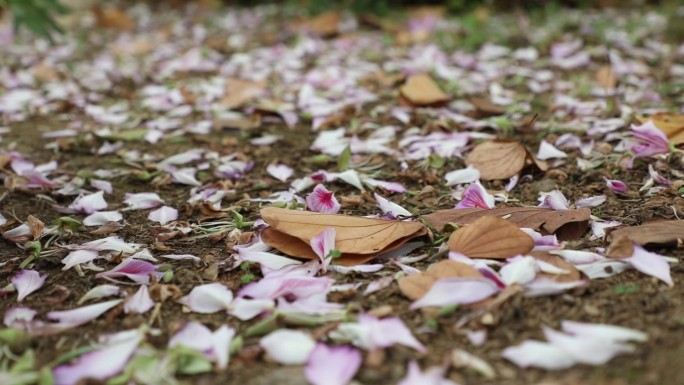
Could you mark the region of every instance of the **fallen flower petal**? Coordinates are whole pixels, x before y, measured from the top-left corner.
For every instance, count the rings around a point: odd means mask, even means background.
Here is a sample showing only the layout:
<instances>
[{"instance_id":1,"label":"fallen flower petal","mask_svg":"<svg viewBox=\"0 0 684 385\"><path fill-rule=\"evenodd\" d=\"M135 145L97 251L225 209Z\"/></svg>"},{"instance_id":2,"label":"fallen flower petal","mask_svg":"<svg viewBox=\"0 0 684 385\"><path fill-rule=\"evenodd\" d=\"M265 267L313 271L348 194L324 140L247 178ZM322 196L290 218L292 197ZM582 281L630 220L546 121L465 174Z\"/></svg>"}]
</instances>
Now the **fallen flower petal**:
<instances>
[{"instance_id":1,"label":"fallen flower petal","mask_svg":"<svg viewBox=\"0 0 684 385\"><path fill-rule=\"evenodd\" d=\"M220 283L212 283L196 286L191 290L190 294L179 299L178 302L188 307L191 311L199 313L214 313L220 311L225 311L229 309L230 304L233 299L233 294L227 287Z\"/></svg>"},{"instance_id":2,"label":"fallen flower petal","mask_svg":"<svg viewBox=\"0 0 684 385\"><path fill-rule=\"evenodd\" d=\"M445 369L442 367L432 367L423 372L421 370L416 361L411 361L408 366L407 372L406 376L396 385L458 385L449 379L444 378Z\"/></svg>"},{"instance_id":3,"label":"fallen flower petal","mask_svg":"<svg viewBox=\"0 0 684 385\"><path fill-rule=\"evenodd\" d=\"M150 310L154 306L154 302L151 298L148 291L147 286L141 285L138 291L133 295L126 299L124 306L124 312L127 314L132 313L143 314Z\"/></svg>"},{"instance_id":4,"label":"fallen flower petal","mask_svg":"<svg viewBox=\"0 0 684 385\"><path fill-rule=\"evenodd\" d=\"M229 307L228 313L243 321L249 320L266 311L272 311L275 307L275 301L268 299L255 299L235 298L231 303Z\"/></svg>"},{"instance_id":5,"label":"fallen flower petal","mask_svg":"<svg viewBox=\"0 0 684 385\"><path fill-rule=\"evenodd\" d=\"M480 172L476 168L471 165L464 169L456 170L449 172L445 174L446 184L447 186L460 185L460 184L473 183L480 179Z\"/></svg>"},{"instance_id":6,"label":"fallen flower petal","mask_svg":"<svg viewBox=\"0 0 684 385\"><path fill-rule=\"evenodd\" d=\"M65 271L68 270L74 266L80 264L87 263L99 257L99 252L95 250L76 250L69 253L61 262L66 265L61 269Z\"/></svg>"},{"instance_id":7,"label":"fallen flower petal","mask_svg":"<svg viewBox=\"0 0 684 385\"><path fill-rule=\"evenodd\" d=\"M117 286L105 284L104 285L100 285L90 290L80 298L77 304L80 305L91 299L98 299L107 297L111 296L115 296L119 294L120 290L121 289Z\"/></svg>"},{"instance_id":8,"label":"fallen flower petal","mask_svg":"<svg viewBox=\"0 0 684 385\"><path fill-rule=\"evenodd\" d=\"M538 201L542 203L536 207L544 208L548 208L554 210L569 210L569 203L567 199L560 190L553 190L549 192L541 192Z\"/></svg>"},{"instance_id":9,"label":"fallen flower petal","mask_svg":"<svg viewBox=\"0 0 684 385\"><path fill-rule=\"evenodd\" d=\"M259 344L265 351L270 358L276 362L286 365L300 365L306 363L309 357L314 349L316 344L312 337L308 334L300 331L285 329L279 329L267 335L260 340Z\"/></svg>"},{"instance_id":10,"label":"fallen flower petal","mask_svg":"<svg viewBox=\"0 0 684 385\"><path fill-rule=\"evenodd\" d=\"M156 266L148 262L132 258L130 258L125 260L111 270L103 272L97 274L96 277L112 280L121 277L125 277L139 284L147 285L150 281L150 276L153 275L160 279L162 273L156 272Z\"/></svg>"},{"instance_id":11,"label":"fallen flower petal","mask_svg":"<svg viewBox=\"0 0 684 385\"><path fill-rule=\"evenodd\" d=\"M535 258L530 256L523 257L517 257L513 258L505 265L500 269L499 273L503 282L507 285L518 284L524 285L534 280L539 268Z\"/></svg>"},{"instance_id":12,"label":"fallen flower petal","mask_svg":"<svg viewBox=\"0 0 684 385\"><path fill-rule=\"evenodd\" d=\"M340 205L334 195L334 193L326 189L322 184L317 184L314 189L306 198L306 202L307 206L310 211L332 214L338 213L340 209Z\"/></svg>"},{"instance_id":13,"label":"fallen flower petal","mask_svg":"<svg viewBox=\"0 0 684 385\"><path fill-rule=\"evenodd\" d=\"M577 208L590 207L596 207L602 204L607 200L607 196L605 195L597 195L599 196L595 196L579 199L577 200L575 205Z\"/></svg>"},{"instance_id":14,"label":"fallen flower petal","mask_svg":"<svg viewBox=\"0 0 684 385\"><path fill-rule=\"evenodd\" d=\"M86 226L101 226L109 222L116 222L120 221L124 218L121 213L117 211L98 211L92 213L83 220L83 224Z\"/></svg>"},{"instance_id":15,"label":"fallen flower petal","mask_svg":"<svg viewBox=\"0 0 684 385\"><path fill-rule=\"evenodd\" d=\"M558 347L548 343L532 340L527 340L519 345L509 347L503 350L502 355L504 358L523 368L532 367L536 367L548 370L560 370L568 368L576 364L576 362L572 356Z\"/></svg>"},{"instance_id":16,"label":"fallen flower petal","mask_svg":"<svg viewBox=\"0 0 684 385\"><path fill-rule=\"evenodd\" d=\"M331 347L321 343L318 343L311 353L304 371L307 380L313 385L347 385L355 375L361 366L362 360L361 352L349 346L335 346Z\"/></svg>"},{"instance_id":17,"label":"fallen flower petal","mask_svg":"<svg viewBox=\"0 0 684 385\"><path fill-rule=\"evenodd\" d=\"M567 158L567 154L544 140L540 141L540 146L536 158L542 160L546 160L554 158Z\"/></svg>"},{"instance_id":18,"label":"fallen flower petal","mask_svg":"<svg viewBox=\"0 0 684 385\"><path fill-rule=\"evenodd\" d=\"M286 266L295 265L301 265L300 261L285 257L272 253L268 252L271 248L271 247L260 241L248 246L234 246L234 248L238 253L238 258L243 261L253 262L258 264L271 270L279 270Z\"/></svg>"},{"instance_id":19,"label":"fallen flower petal","mask_svg":"<svg viewBox=\"0 0 684 385\"><path fill-rule=\"evenodd\" d=\"M484 209L492 209L495 205L495 201L493 196L487 192L485 188L481 185L479 181L474 182L476 183L472 183L463 191L463 199L454 208L472 208L476 207Z\"/></svg>"},{"instance_id":20,"label":"fallen flower petal","mask_svg":"<svg viewBox=\"0 0 684 385\"><path fill-rule=\"evenodd\" d=\"M560 282L545 278L539 278L534 281L526 285L525 288L524 296L529 297L533 297L558 294L568 290L587 285L589 283L583 280L567 282Z\"/></svg>"},{"instance_id":21,"label":"fallen flower petal","mask_svg":"<svg viewBox=\"0 0 684 385\"><path fill-rule=\"evenodd\" d=\"M412 216L413 214L401 206L382 197L376 193L374 193L374 197L378 203L378 206L383 213L384 214L389 215L396 218L401 216L408 217Z\"/></svg>"},{"instance_id":22,"label":"fallen flower petal","mask_svg":"<svg viewBox=\"0 0 684 385\"><path fill-rule=\"evenodd\" d=\"M165 225L170 222L178 220L178 210L172 207L168 206L163 206L151 212L148 215L148 219L151 221L158 222L162 225Z\"/></svg>"},{"instance_id":23,"label":"fallen flower petal","mask_svg":"<svg viewBox=\"0 0 684 385\"><path fill-rule=\"evenodd\" d=\"M613 180L605 178L604 179L605 181L607 186L613 193L618 194L624 194L627 192L628 188L627 184L619 180Z\"/></svg>"},{"instance_id":24,"label":"fallen flower petal","mask_svg":"<svg viewBox=\"0 0 684 385\"><path fill-rule=\"evenodd\" d=\"M633 341L644 342L648 340L648 336L646 333L633 329L605 324L586 323L564 320L561 323L562 330L567 333L584 336L591 338L602 338L620 342L629 341Z\"/></svg>"},{"instance_id":25,"label":"fallen flower petal","mask_svg":"<svg viewBox=\"0 0 684 385\"><path fill-rule=\"evenodd\" d=\"M666 154L670 152L670 144L668 139L664 132L657 127L652 120L648 120L647 122L641 125L631 125L632 135L633 140L626 146L627 150L635 154L626 166L631 169L636 158L649 157L660 154Z\"/></svg>"},{"instance_id":26,"label":"fallen flower petal","mask_svg":"<svg viewBox=\"0 0 684 385\"><path fill-rule=\"evenodd\" d=\"M6 310L4 314L3 321L4 325L9 328L13 328L22 330L26 330L26 324L32 321L38 312L33 309L25 307L13 307Z\"/></svg>"},{"instance_id":27,"label":"fallen flower petal","mask_svg":"<svg viewBox=\"0 0 684 385\"><path fill-rule=\"evenodd\" d=\"M283 164L271 164L267 166L267 172L276 179L277 179L283 182L287 181L294 173L293 169Z\"/></svg>"},{"instance_id":28,"label":"fallen flower petal","mask_svg":"<svg viewBox=\"0 0 684 385\"><path fill-rule=\"evenodd\" d=\"M124 300L118 299L104 302L64 311L55 311L47 313L46 317L51 320L56 321L65 326L73 327L81 325L90 321L98 317L110 309L122 302Z\"/></svg>"},{"instance_id":29,"label":"fallen flower petal","mask_svg":"<svg viewBox=\"0 0 684 385\"><path fill-rule=\"evenodd\" d=\"M158 194L154 193L126 193L124 203L130 206L123 210L137 210L154 208L164 204L165 202L160 198Z\"/></svg>"},{"instance_id":30,"label":"fallen flower petal","mask_svg":"<svg viewBox=\"0 0 684 385\"><path fill-rule=\"evenodd\" d=\"M570 356L577 362L593 365L603 365L618 354L633 352L635 348L631 345L627 344L605 338L595 338L595 336L577 335L573 336L544 327L544 333L549 343L561 349Z\"/></svg>"},{"instance_id":31,"label":"fallen flower petal","mask_svg":"<svg viewBox=\"0 0 684 385\"><path fill-rule=\"evenodd\" d=\"M83 213L87 214L91 214L97 211L103 210L107 208L107 202L103 199L104 191L99 191L88 195L84 195L77 198L69 207L70 209Z\"/></svg>"},{"instance_id":32,"label":"fallen flower petal","mask_svg":"<svg viewBox=\"0 0 684 385\"><path fill-rule=\"evenodd\" d=\"M500 291L499 287L489 279L465 278L443 278L437 280L426 294L418 300L411 304L410 309L416 309L429 306L440 307L458 304L469 304L481 301L495 294Z\"/></svg>"},{"instance_id":33,"label":"fallen flower petal","mask_svg":"<svg viewBox=\"0 0 684 385\"><path fill-rule=\"evenodd\" d=\"M42 287L48 275L41 276L36 270L21 270L21 271L11 279L11 281L17 291L18 295L17 301L20 302L30 294L36 291Z\"/></svg>"},{"instance_id":34,"label":"fallen flower petal","mask_svg":"<svg viewBox=\"0 0 684 385\"><path fill-rule=\"evenodd\" d=\"M631 257L623 259L622 260L631 264L636 269L645 274L655 277L664 282L669 286L675 286L671 276L669 263L665 259L664 257L658 254L647 251L640 244L634 243L634 252Z\"/></svg>"},{"instance_id":35,"label":"fallen flower petal","mask_svg":"<svg viewBox=\"0 0 684 385\"><path fill-rule=\"evenodd\" d=\"M329 254L335 249L335 240L336 234L335 229L331 227L326 227L323 231L311 238L311 246L313 250L320 259L321 261L323 272L327 271L329 265L333 257Z\"/></svg>"},{"instance_id":36,"label":"fallen flower petal","mask_svg":"<svg viewBox=\"0 0 684 385\"><path fill-rule=\"evenodd\" d=\"M236 330L226 325L222 325L217 330L213 332L212 345L212 350L217 370L225 370L229 364L231 343L236 333Z\"/></svg>"}]
</instances>

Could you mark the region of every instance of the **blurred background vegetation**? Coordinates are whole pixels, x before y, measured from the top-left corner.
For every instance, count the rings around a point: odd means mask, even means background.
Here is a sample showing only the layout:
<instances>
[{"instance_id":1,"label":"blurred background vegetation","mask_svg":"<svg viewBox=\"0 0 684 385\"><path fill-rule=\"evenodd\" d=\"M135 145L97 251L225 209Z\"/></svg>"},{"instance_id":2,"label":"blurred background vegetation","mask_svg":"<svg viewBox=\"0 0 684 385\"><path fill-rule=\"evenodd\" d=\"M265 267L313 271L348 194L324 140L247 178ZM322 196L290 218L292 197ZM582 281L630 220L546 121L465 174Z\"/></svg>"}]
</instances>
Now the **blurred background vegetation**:
<instances>
[{"instance_id":1,"label":"blurred background vegetation","mask_svg":"<svg viewBox=\"0 0 684 385\"><path fill-rule=\"evenodd\" d=\"M124 5L145 2L164 7L172 6L180 7L196 3L223 3L240 6L249 6L273 3L300 10L309 15L315 15L332 10L347 10L361 14L370 14L376 16L386 16L406 7L421 5L441 6L449 13L467 13L485 8L498 11L537 11L542 10L546 14L557 11L563 7L576 7L589 9L599 7L675 6L684 4L684 0L440 0L411 1L407 0L282 0L278 1L248 0L126 0L119 1L103 0L82 2L90 5L95 4L105 6L112 4ZM24 28L36 35L51 40L54 35L63 31L54 18L68 13L71 9L65 1L73 4L74 0L0 0L0 21L9 17L15 30Z\"/></svg>"}]
</instances>

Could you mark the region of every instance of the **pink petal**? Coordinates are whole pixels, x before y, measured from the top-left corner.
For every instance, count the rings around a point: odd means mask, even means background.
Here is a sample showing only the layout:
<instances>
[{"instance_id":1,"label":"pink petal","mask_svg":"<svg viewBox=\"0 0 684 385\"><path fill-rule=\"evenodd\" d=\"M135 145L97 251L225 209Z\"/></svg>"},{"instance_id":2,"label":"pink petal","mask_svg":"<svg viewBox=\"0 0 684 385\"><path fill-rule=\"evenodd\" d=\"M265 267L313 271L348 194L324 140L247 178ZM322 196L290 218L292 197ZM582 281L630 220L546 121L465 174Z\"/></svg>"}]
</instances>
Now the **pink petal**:
<instances>
[{"instance_id":1,"label":"pink petal","mask_svg":"<svg viewBox=\"0 0 684 385\"><path fill-rule=\"evenodd\" d=\"M613 180L605 178L606 184L611 191L616 194L623 194L627 192L628 188L627 184L619 180Z\"/></svg>"},{"instance_id":2,"label":"pink petal","mask_svg":"<svg viewBox=\"0 0 684 385\"><path fill-rule=\"evenodd\" d=\"M162 274L156 271L156 266L148 262L137 259L130 258L125 260L111 270L103 272L97 274L96 277L114 280L114 278L125 277L139 284L147 285L150 281L150 274L160 278Z\"/></svg>"},{"instance_id":3,"label":"pink petal","mask_svg":"<svg viewBox=\"0 0 684 385\"><path fill-rule=\"evenodd\" d=\"M313 385L347 385L355 375L362 363L362 357L359 351L349 346L338 346L330 347L322 343L318 343L311 353L304 371L307 380Z\"/></svg>"},{"instance_id":4,"label":"pink petal","mask_svg":"<svg viewBox=\"0 0 684 385\"><path fill-rule=\"evenodd\" d=\"M458 304L468 304L478 302L491 296L500 291L496 284L487 279L467 278L444 278L436 281L425 295L411 304L410 309L416 309L431 306L440 307Z\"/></svg>"},{"instance_id":5,"label":"pink petal","mask_svg":"<svg viewBox=\"0 0 684 385\"><path fill-rule=\"evenodd\" d=\"M340 205L334 195L334 193L326 189L322 184L317 184L314 189L313 192L306 197L306 202L307 206L310 211L332 214L338 213L340 209Z\"/></svg>"},{"instance_id":6,"label":"pink petal","mask_svg":"<svg viewBox=\"0 0 684 385\"><path fill-rule=\"evenodd\" d=\"M487 330L485 329L480 330L471 331L469 330L466 331L466 335L468 339L473 345L477 346L481 346L486 342L487 336Z\"/></svg>"},{"instance_id":7,"label":"pink petal","mask_svg":"<svg viewBox=\"0 0 684 385\"><path fill-rule=\"evenodd\" d=\"M331 261L329 254L335 247L335 240L336 234L335 229L331 227L327 227L322 231L318 234L311 238L311 246L313 250L320 259L323 267L323 271L327 271L328 266Z\"/></svg>"},{"instance_id":8,"label":"pink petal","mask_svg":"<svg viewBox=\"0 0 684 385\"><path fill-rule=\"evenodd\" d=\"M368 295L383 289L390 286L394 280L394 278L390 276L391 277L386 277L380 278L370 282L367 286L363 294Z\"/></svg>"},{"instance_id":9,"label":"pink petal","mask_svg":"<svg viewBox=\"0 0 684 385\"><path fill-rule=\"evenodd\" d=\"M657 278L670 286L674 286L670 272L670 266L664 257L658 254L647 251L641 245L634 243L634 253L630 258L622 259L622 261L628 262L636 269L643 273Z\"/></svg>"},{"instance_id":10,"label":"pink petal","mask_svg":"<svg viewBox=\"0 0 684 385\"><path fill-rule=\"evenodd\" d=\"M90 379L105 380L123 371L127 363L141 342L143 337L138 330L131 330L118 333L114 336L110 336L110 341L104 347L84 354L80 357L72 364L60 365L53 370L55 385L75 385L85 379Z\"/></svg>"},{"instance_id":11,"label":"pink petal","mask_svg":"<svg viewBox=\"0 0 684 385\"><path fill-rule=\"evenodd\" d=\"M634 350L633 346L605 338L596 338L593 336L583 336L579 335L573 336L556 331L544 326L544 333L549 343L561 349L576 361L582 363L592 365L603 365L618 354L631 352Z\"/></svg>"},{"instance_id":12,"label":"pink petal","mask_svg":"<svg viewBox=\"0 0 684 385\"><path fill-rule=\"evenodd\" d=\"M502 355L504 358L512 362L521 368L536 367L548 370L559 370L566 369L576 364L576 362L573 357L560 348L548 343L532 340L527 340L519 345L509 347L503 350Z\"/></svg>"},{"instance_id":13,"label":"pink petal","mask_svg":"<svg viewBox=\"0 0 684 385\"><path fill-rule=\"evenodd\" d=\"M400 183L396 182L388 182L366 177L363 180L364 183L372 187L379 187L384 190L388 192L400 193L404 193L406 191L406 187Z\"/></svg>"},{"instance_id":14,"label":"pink petal","mask_svg":"<svg viewBox=\"0 0 684 385\"><path fill-rule=\"evenodd\" d=\"M202 285L196 286L191 290L190 294L179 299L178 302L190 308L193 312L202 313L214 313L220 311L227 311L233 299L233 294L227 287L220 283L211 283Z\"/></svg>"},{"instance_id":15,"label":"pink petal","mask_svg":"<svg viewBox=\"0 0 684 385\"><path fill-rule=\"evenodd\" d=\"M12 278L11 281L17 291L18 295L17 301L20 302L30 294L36 291L42 287L48 275L41 276L37 271L24 269Z\"/></svg>"},{"instance_id":16,"label":"pink petal","mask_svg":"<svg viewBox=\"0 0 684 385\"><path fill-rule=\"evenodd\" d=\"M150 310L154 306L154 302L151 298L148 291L147 286L141 285L138 291L133 295L127 298L124 304L124 312L127 314L132 313L143 314Z\"/></svg>"},{"instance_id":17,"label":"pink petal","mask_svg":"<svg viewBox=\"0 0 684 385\"><path fill-rule=\"evenodd\" d=\"M148 209L157 207L165 203L164 202L157 193L126 193L124 201L128 206L125 210L133 210Z\"/></svg>"},{"instance_id":18,"label":"pink petal","mask_svg":"<svg viewBox=\"0 0 684 385\"><path fill-rule=\"evenodd\" d=\"M212 340L213 344L212 349L214 361L216 362L216 366L218 370L223 370L227 368L230 357L230 345L236 333L236 330L226 325L223 325L213 332Z\"/></svg>"},{"instance_id":19,"label":"pink petal","mask_svg":"<svg viewBox=\"0 0 684 385\"><path fill-rule=\"evenodd\" d=\"M164 225L170 222L174 221L178 219L178 210L172 207L168 206L163 206L150 212L147 218L151 221L158 222L162 225Z\"/></svg>"},{"instance_id":20,"label":"pink petal","mask_svg":"<svg viewBox=\"0 0 684 385\"><path fill-rule=\"evenodd\" d=\"M561 322L561 327L564 332L571 334L585 336L589 338L602 338L620 342L629 341L633 341L644 342L648 340L648 336L646 333L633 329L617 326L605 324L584 323L565 320Z\"/></svg>"},{"instance_id":21,"label":"pink petal","mask_svg":"<svg viewBox=\"0 0 684 385\"><path fill-rule=\"evenodd\" d=\"M412 334L409 328L405 325L401 319L397 317L380 319L369 314L361 314L359 317L359 325L368 329L368 349L380 348L384 348L399 344L410 347L422 353L428 352L427 350Z\"/></svg>"},{"instance_id":22,"label":"pink petal","mask_svg":"<svg viewBox=\"0 0 684 385\"><path fill-rule=\"evenodd\" d=\"M408 217L412 216L413 214L401 206L382 197L376 193L374 193L374 197L378 203L378 206L382 212L396 218L401 216Z\"/></svg>"},{"instance_id":23,"label":"pink petal","mask_svg":"<svg viewBox=\"0 0 684 385\"><path fill-rule=\"evenodd\" d=\"M123 218L122 214L117 211L98 211L93 213L88 216L82 221L85 226L101 226L109 222L120 222Z\"/></svg>"},{"instance_id":24,"label":"pink petal","mask_svg":"<svg viewBox=\"0 0 684 385\"><path fill-rule=\"evenodd\" d=\"M472 183L463 191L463 199L454 208L471 208L478 207L484 209L492 209L495 205L494 197L488 193L478 180L474 183Z\"/></svg>"},{"instance_id":25,"label":"pink petal","mask_svg":"<svg viewBox=\"0 0 684 385\"><path fill-rule=\"evenodd\" d=\"M599 261L605 260L606 258L599 254L593 252L573 250L553 250L548 253L560 256L570 263L574 265L578 265L587 264Z\"/></svg>"},{"instance_id":26,"label":"pink petal","mask_svg":"<svg viewBox=\"0 0 684 385\"><path fill-rule=\"evenodd\" d=\"M90 182L91 187L109 194L112 194L113 190L112 185L110 182L103 180L91 179Z\"/></svg>"},{"instance_id":27,"label":"pink petal","mask_svg":"<svg viewBox=\"0 0 684 385\"><path fill-rule=\"evenodd\" d=\"M30 308L24 307L12 307L5 311L3 319L4 325L10 328L15 328L25 330L26 324L32 321L38 312Z\"/></svg>"},{"instance_id":28,"label":"pink petal","mask_svg":"<svg viewBox=\"0 0 684 385\"><path fill-rule=\"evenodd\" d=\"M282 164L271 164L267 166L267 172L276 179L277 179L283 182L287 181L293 174L294 170L286 165Z\"/></svg>"},{"instance_id":29,"label":"pink petal","mask_svg":"<svg viewBox=\"0 0 684 385\"><path fill-rule=\"evenodd\" d=\"M457 385L449 379L444 378L444 368L440 367L432 367L423 372L421 370L416 361L411 361L408 366L407 375L402 379L401 379L397 385Z\"/></svg>"},{"instance_id":30,"label":"pink petal","mask_svg":"<svg viewBox=\"0 0 684 385\"><path fill-rule=\"evenodd\" d=\"M70 327L74 327L88 322L98 317L110 309L122 302L121 298L104 302L64 311L55 311L47 313L46 316L49 319Z\"/></svg>"},{"instance_id":31,"label":"pink petal","mask_svg":"<svg viewBox=\"0 0 684 385\"><path fill-rule=\"evenodd\" d=\"M270 275L257 282L250 283L242 288L237 297L249 297L257 299L276 299L285 296L289 296L295 298L305 298L323 292L327 292L333 281L327 277L314 277L295 275L276 276L272 277Z\"/></svg>"},{"instance_id":32,"label":"pink petal","mask_svg":"<svg viewBox=\"0 0 684 385\"><path fill-rule=\"evenodd\" d=\"M306 363L308 359L315 347L316 343L310 335L300 331L285 329L279 329L267 335L260 340L259 344L265 351L270 358L276 362L287 365L300 365Z\"/></svg>"},{"instance_id":33,"label":"pink petal","mask_svg":"<svg viewBox=\"0 0 684 385\"><path fill-rule=\"evenodd\" d=\"M670 185L670 181L666 178L657 173L657 172L651 163L650 165L649 163L648 168L650 177L656 182L660 184L666 185Z\"/></svg>"}]
</instances>

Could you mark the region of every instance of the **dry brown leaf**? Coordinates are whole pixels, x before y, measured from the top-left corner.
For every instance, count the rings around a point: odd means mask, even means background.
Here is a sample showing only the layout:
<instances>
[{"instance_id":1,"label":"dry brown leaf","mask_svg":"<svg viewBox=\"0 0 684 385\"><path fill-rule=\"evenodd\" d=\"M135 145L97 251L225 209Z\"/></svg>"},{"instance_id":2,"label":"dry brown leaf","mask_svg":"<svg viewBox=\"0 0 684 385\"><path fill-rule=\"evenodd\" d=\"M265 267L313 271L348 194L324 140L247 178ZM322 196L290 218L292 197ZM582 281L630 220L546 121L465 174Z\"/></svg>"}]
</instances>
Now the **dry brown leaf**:
<instances>
[{"instance_id":1,"label":"dry brown leaf","mask_svg":"<svg viewBox=\"0 0 684 385\"><path fill-rule=\"evenodd\" d=\"M34 239L39 239L43 233L44 228L44 224L41 220L37 218L30 214L27 218L27 223Z\"/></svg>"},{"instance_id":2,"label":"dry brown leaf","mask_svg":"<svg viewBox=\"0 0 684 385\"><path fill-rule=\"evenodd\" d=\"M606 90L612 90L616 88L617 84L617 78L614 73L610 65L605 65L600 67L595 74L595 80L599 87Z\"/></svg>"},{"instance_id":3,"label":"dry brown leaf","mask_svg":"<svg viewBox=\"0 0 684 385\"><path fill-rule=\"evenodd\" d=\"M468 278L481 278L482 276L478 270L466 264L450 260L443 260L431 266L427 271L401 278L398 282L399 288L403 295L412 300L416 300L424 296L432 286L436 280L443 278L453 278L457 277Z\"/></svg>"},{"instance_id":4,"label":"dry brown leaf","mask_svg":"<svg viewBox=\"0 0 684 385\"><path fill-rule=\"evenodd\" d=\"M311 19L298 21L293 24L295 30L303 33L307 33L323 37L332 37L338 34L339 30L339 25L341 21L341 15L337 12L326 12Z\"/></svg>"},{"instance_id":5,"label":"dry brown leaf","mask_svg":"<svg viewBox=\"0 0 684 385\"><path fill-rule=\"evenodd\" d=\"M666 135L675 145L684 143L684 114L668 113L658 113L648 116L639 116L635 118L642 124L646 123L648 120L652 120L655 126L664 132Z\"/></svg>"},{"instance_id":6,"label":"dry brown leaf","mask_svg":"<svg viewBox=\"0 0 684 385\"><path fill-rule=\"evenodd\" d=\"M130 31L135 29L135 22L124 12L118 9L112 8L108 8L104 9L96 5L93 9L97 25L100 27Z\"/></svg>"},{"instance_id":7,"label":"dry brown leaf","mask_svg":"<svg viewBox=\"0 0 684 385\"><path fill-rule=\"evenodd\" d=\"M534 207L502 207L488 210L477 208L439 210L423 217L427 224L437 230L441 230L449 223L460 225L470 224L483 217L496 217L503 218L515 224L519 227L531 228L544 234L556 234L559 240L579 239L587 229L591 210L587 208L560 211Z\"/></svg>"},{"instance_id":8,"label":"dry brown leaf","mask_svg":"<svg viewBox=\"0 0 684 385\"><path fill-rule=\"evenodd\" d=\"M263 81L256 82L233 78L229 79L227 79L226 88L226 95L218 102L220 105L229 109L239 107L261 95L266 87L266 83Z\"/></svg>"},{"instance_id":9,"label":"dry brown leaf","mask_svg":"<svg viewBox=\"0 0 684 385\"><path fill-rule=\"evenodd\" d=\"M471 104L476 107L477 111L477 118L485 118L505 114L506 110L503 106L497 105L486 99L477 97L473 97L468 99Z\"/></svg>"},{"instance_id":10,"label":"dry brown leaf","mask_svg":"<svg viewBox=\"0 0 684 385\"><path fill-rule=\"evenodd\" d=\"M466 227L461 228L451 234L448 242L449 250L458 252L468 257L473 258L503 259L530 252L534 246L534 240L527 234L522 231L514 224L504 219L493 217L482 217Z\"/></svg>"},{"instance_id":11,"label":"dry brown leaf","mask_svg":"<svg viewBox=\"0 0 684 385\"><path fill-rule=\"evenodd\" d=\"M442 91L428 75L424 74L417 74L409 77L404 85L400 89L401 96L412 106L428 106L444 104L450 100L449 96Z\"/></svg>"},{"instance_id":12,"label":"dry brown leaf","mask_svg":"<svg viewBox=\"0 0 684 385\"><path fill-rule=\"evenodd\" d=\"M606 250L606 256L613 258L627 258L631 257L634 253L634 243L628 236L624 235L619 235L621 236L614 237L611 243Z\"/></svg>"},{"instance_id":13,"label":"dry brown leaf","mask_svg":"<svg viewBox=\"0 0 684 385\"><path fill-rule=\"evenodd\" d=\"M537 160L522 144L516 141L508 140L492 140L477 145L468 155L465 160L466 164L474 167L480 171L482 180L487 180L506 179L518 174L522 170L526 167L534 164L543 171L547 169L545 162Z\"/></svg>"},{"instance_id":14,"label":"dry brown leaf","mask_svg":"<svg viewBox=\"0 0 684 385\"><path fill-rule=\"evenodd\" d=\"M624 236L636 243L641 245L652 244L675 244L684 239L684 220L666 220L647 223L637 226L625 227L614 230L609 233L607 238L611 243Z\"/></svg>"},{"instance_id":15,"label":"dry brown leaf","mask_svg":"<svg viewBox=\"0 0 684 385\"><path fill-rule=\"evenodd\" d=\"M301 258L314 259L318 258L310 246L311 239L329 227L334 228L336 232L335 248L342 253L342 257L335 260L341 264L350 265L364 263L377 255L394 249L400 246L410 239L427 233L427 229L422 223L416 222L391 221L335 214L327 214L267 207L261 210L261 216L270 227L262 231L262 240L271 246L289 255Z\"/></svg>"},{"instance_id":16,"label":"dry brown leaf","mask_svg":"<svg viewBox=\"0 0 684 385\"><path fill-rule=\"evenodd\" d=\"M553 274L541 272L536 276L539 278L543 277L558 282L574 282L582 279L582 274L575 266L566 261L561 257L557 255L554 255L544 251L534 251L528 254L537 259L555 266L570 272L566 274Z\"/></svg>"}]
</instances>

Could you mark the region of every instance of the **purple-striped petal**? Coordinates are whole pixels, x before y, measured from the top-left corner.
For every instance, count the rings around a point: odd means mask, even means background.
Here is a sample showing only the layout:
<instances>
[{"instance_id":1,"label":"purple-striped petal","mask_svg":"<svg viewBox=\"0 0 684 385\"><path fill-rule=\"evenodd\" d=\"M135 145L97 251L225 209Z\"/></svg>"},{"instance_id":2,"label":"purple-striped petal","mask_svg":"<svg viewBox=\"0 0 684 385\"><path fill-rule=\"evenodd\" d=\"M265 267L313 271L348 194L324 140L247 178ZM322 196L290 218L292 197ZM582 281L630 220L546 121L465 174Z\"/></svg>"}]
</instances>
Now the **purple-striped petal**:
<instances>
[{"instance_id":1,"label":"purple-striped petal","mask_svg":"<svg viewBox=\"0 0 684 385\"><path fill-rule=\"evenodd\" d=\"M21 271L11 279L11 281L17 291L18 295L17 301L20 302L30 294L36 291L42 287L48 275L41 275L35 270L21 270Z\"/></svg>"}]
</instances>

